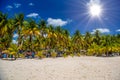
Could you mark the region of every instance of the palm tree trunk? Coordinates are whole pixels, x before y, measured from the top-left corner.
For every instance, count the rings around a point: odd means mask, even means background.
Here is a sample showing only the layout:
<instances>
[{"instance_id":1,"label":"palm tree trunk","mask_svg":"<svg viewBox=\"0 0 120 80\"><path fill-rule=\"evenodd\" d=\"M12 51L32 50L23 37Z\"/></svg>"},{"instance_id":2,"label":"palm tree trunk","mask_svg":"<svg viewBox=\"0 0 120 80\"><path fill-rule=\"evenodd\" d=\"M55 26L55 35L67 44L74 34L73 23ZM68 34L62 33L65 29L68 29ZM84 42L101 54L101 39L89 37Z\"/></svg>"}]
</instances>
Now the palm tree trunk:
<instances>
[{"instance_id":1,"label":"palm tree trunk","mask_svg":"<svg viewBox=\"0 0 120 80\"><path fill-rule=\"evenodd\" d=\"M30 35L29 46L29 48L32 52L32 35Z\"/></svg>"}]
</instances>

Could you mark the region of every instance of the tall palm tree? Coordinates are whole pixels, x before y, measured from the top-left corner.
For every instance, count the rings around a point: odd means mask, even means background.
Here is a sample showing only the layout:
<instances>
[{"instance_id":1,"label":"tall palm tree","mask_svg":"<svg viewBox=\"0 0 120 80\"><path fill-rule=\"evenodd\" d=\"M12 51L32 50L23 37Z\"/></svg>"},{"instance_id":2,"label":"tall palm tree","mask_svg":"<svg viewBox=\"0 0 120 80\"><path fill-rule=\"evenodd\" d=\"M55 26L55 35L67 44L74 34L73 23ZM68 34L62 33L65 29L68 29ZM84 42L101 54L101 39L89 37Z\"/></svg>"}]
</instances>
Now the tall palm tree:
<instances>
[{"instance_id":1,"label":"tall palm tree","mask_svg":"<svg viewBox=\"0 0 120 80\"><path fill-rule=\"evenodd\" d=\"M14 30L13 21L13 19L7 19L7 15L5 14L0 13L0 39L1 37L0 42L1 44L5 46L2 47L7 48L8 48L10 44L11 41L12 43L12 38Z\"/></svg>"},{"instance_id":2,"label":"tall palm tree","mask_svg":"<svg viewBox=\"0 0 120 80\"><path fill-rule=\"evenodd\" d=\"M48 36L47 38L48 40L48 45L49 49L54 49L55 48L57 35L56 34L53 26L51 25L49 26L48 27L48 34L47 32Z\"/></svg>"},{"instance_id":3,"label":"tall palm tree","mask_svg":"<svg viewBox=\"0 0 120 80\"><path fill-rule=\"evenodd\" d=\"M64 30L59 26L58 26L55 31L56 35L56 44L57 42L56 49L59 51L63 51L64 53L65 49L65 39Z\"/></svg>"},{"instance_id":4,"label":"tall palm tree","mask_svg":"<svg viewBox=\"0 0 120 80\"><path fill-rule=\"evenodd\" d=\"M70 44L70 40L71 42L70 38L70 34L68 30L64 30L63 33L63 39L64 37L63 41L64 45L63 44L65 51L66 49L67 51Z\"/></svg>"},{"instance_id":5,"label":"tall palm tree","mask_svg":"<svg viewBox=\"0 0 120 80\"><path fill-rule=\"evenodd\" d=\"M96 44L99 45L100 45L100 39L101 41L100 32L99 30L96 30L94 39L93 39Z\"/></svg>"},{"instance_id":6,"label":"tall palm tree","mask_svg":"<svg viewBox=\"0 0 120 80\"><path fill-rule=\"evenodd\" d=\"M47 25L46 27L46 22L43 20L42 19L38 25L40 29L40 32L42 36L43 38L46 33Z\"/></svg>"},{"instance_id":7,"label":"tall palm tree","mask_svg":"<svg viewBox=\"0 0 120 80\"><path fill-rule=\"evenodd\" d=\"M89 33L91 32L86 32L84 39L85 43L85 49L87 49L91 46L93 39L91 34Z\"/></svg>"},{"instance_id":8,"label":"tall palm tree","mask_svg":"<svg viewBox=\"0 0 120 80\"><path fill-rule=\"evenodd\" d=\"M28 35L29 41L29 49L32 50L33 50L34 46L32 44L33 39L37 36L40 35L40 32L36 23L34 22L36 21L31 20L31 21L25 24L25 29L24 27L22 34L23 32L23 35L27 37Z\"/></svg>"},{"instance_id":9,"label":"tall palm tree","mask_svg":"<svg viewBox=\"0 0 120 80\"><path fill-rule=\"evenodd\" d=\"M6 25L8 21L7 18L7 14L2 14L4 13L0 12L0 38L4 36L4 35L7 31L7 27L9 26Z\"/></svg>"},{"instance_id":10,"label":"tall palm tree","mask_svg":"<svg viewBox=\"0 0 120 80\"><path fill-rule=\"evenodd\" d=\"M21 45L22 41L22 37L21 33L22 35L21 31L22 33L22 28L25 26L23 25L24 19L24 14L17 14L19 15L15 15L15 20L14 18L15 24L15 25L18 35L18 47Z\"/></svg>"},{"instance_id":11,"label":"tall palm tree","mask_svg":"<svg viewBox=\"0 0 120 80\"><path fill-rule=\"evenodd\" d=\"M106 53L107 56L110 54L108 53L112 51L112 42L111 44L112 40L111 42L111 36L109 35L107 35L105 39L105 41Z\"/></svg>"},{"instance_id":12,"label":"tall palm tree","mask_svg":"<svg viewBox=\"0 0 120 80\"><path fill-rule=\"evenodd\" d=\"M83 44L84 44L82 35L80 34L79 30L77 30L74 35L72 41L74 45L75 51L76 52L80 52L81 49L83 49Z\"/></svg>"}]
</instances>

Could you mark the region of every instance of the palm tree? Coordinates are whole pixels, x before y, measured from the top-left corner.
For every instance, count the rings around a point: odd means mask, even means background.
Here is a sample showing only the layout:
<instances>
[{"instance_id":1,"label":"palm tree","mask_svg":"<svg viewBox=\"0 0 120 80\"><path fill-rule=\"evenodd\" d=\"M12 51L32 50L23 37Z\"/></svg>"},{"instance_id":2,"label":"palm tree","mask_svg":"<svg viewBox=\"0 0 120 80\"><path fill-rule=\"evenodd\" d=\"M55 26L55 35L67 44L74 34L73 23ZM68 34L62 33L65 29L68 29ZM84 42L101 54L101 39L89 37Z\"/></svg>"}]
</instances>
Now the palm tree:
<instances>
[{"instance_id":1,"label":"palm tree","mask_svg":"<svg viewBox=\"0 0 120 80\"><path fill-rule=\"evenodd\" d=\"M98 45L100 45L100 41L101 39L99 30L96 30L94 39L92 40Z\"/></svg>"},{"instance_id":2,"label":"palm tree","mask_svg":"<svg viewBox=\"0 0 120 80\"><path fill-rule=\"evenodd\" d=\"M7 30L7 26L6 25L8 20L7 19L7 14L2 14L4 13L0 12L0 38L4 36L4 34Z\"/></svg>"},{"instance_id":3,"label":"palm tree","mask_svg":"<svg viewBox=\"0 0 120 80\"><path fill-rule=\"evenodd\" d=\"M64 37L63 41L64 45L63 45L65 50L67 50L70 44L70 32L69 34L68 30L64 30L63 33L63 39Z\"/></svg>"},{"instance_id":4,"label":"palm tree","mask_svg":"<svg viewBox=\"0 0 120 80\"><path fill-rule=\"evenodd\" d=\"M21 33L22 35L21 31L22 33L22 28L25 26L23 25L24 19L24 15L22 14L17 14L19 15L15 15L15 20L14 18L15 23L14 21L15 25L18 35L18 47L21 45L22 41L22 37Z\"/></svg>"},{"instance_id":5,"label":"palm tree","mask_svg":"<svg viewBox=\"0 0 120 80\"><path fill-rule=\"evenodd\" d=\"M93 42L90 47L89 47L87 51L87 55L92 56L101 56L102 54L102 49L100 45L99 46L94 42Z\"/></svg>"},{"instance_id":6,"label":"palm tree","mask_svg":"<svg viewBox=\"0 0 120 80\"><path fill-rule=\"evenodd\" d=\"M74 45L75 52L80 52L81 49L83 49L83 44L84 44L82 36L79 31L80 30L77 30L74 35L72 41Z\"/></svg>"},{"instance_id":7,"label":"palm tree","mask_svg":"<svg viewBox=\"0 0 120 80\"><path fill-rule=\"evenodd\" d=\"M88 32L87 31L84 38L85 44L85 49L87 50L91 45L93 40L92 35Z\"/></svg>"},{"instance_id":8,"label":"palm tree","mask_svg":"<svg viewBox=\"0 0 120 80\"><path fill-rule=\"evenodd\" d=\"M57 36L56 37L56 50L59 51L65 52L67 49L70 41L69 37L70 39L69 32L68 31L63 29L59 26L55 28L55 32Z\"/></svg>"},{"instance_id":9,"label":"palm tree","mask_svg":"<svg viewBox=\"0 0 120 80\"><path fill-rule=\"evenodd\" d=\"M32 44L32 42L36 36L40 35L40 32L37 25L36 25L35 21L31 20L31 21L25 24L25 28L24 28L22 33L23 33L24 36L29 36L29 49L32 51L34 47Z\"/></svg>"},{"instance_id":10,"label":"palm tree","mask_svg":"<svg viewBox=\"0 0 120 80\"><path fill-rule=\"evenodd\" d=\"M14 30L13 23L13 19L7 19L7 15L5 14L0 13L0 21L1 19L0 24L0 39L1 37L0 42L3 46L3 48L8 48L10 44L11 41L12 43L12 38Z\"/></svg>"},{"instance_id":11,"label":"palm tree","mask_svg":"<svg viewBox=\"0 0 120 80\"><path fill-rule=\"evenodd\" d=\"M9 48L3 51L5 53L9 55L7 56L14 56L15 61L17 57L18 48L16 44L10 44ZM11 59L12 59L12 58L11 57Z\"/></svg>"},{"instance_id":12,"label":"palm tree","mask_svg":"<svg viewBox=\"0 0 120 80\"><path fill-rule=\"evenodd\" d=\"M107 56L110 54L108 53L112 51L112 45L111 47L112 43L111 44L112 40L111 42L111 36L109 35L107 35L105 39L106 44L105 42L106 52L106 56Z\"/></svg>"},{"instance_id":13,"label":"palm tree","mask_svg":"<svg viewBox=\"0 0 120 80\"><path fill-rule=\"evenodd\" d=\"M46 26L46 22L43 20L42 19L38 25L40 29L40 32L42 36L43 38L46 33L46 29L47 27Z\"/></svg>"},{"instance_id":14,"label":"palm tree","mask_svg":"<svg viewBox=\"0 0 120 80\"><path fill-rule=\"evenodd\" d=\"M56 34L53 26L51 24L48 28L48 34L47 32L48 36L47 38L48 44L48 48L50 49L54 49L55 48L57 35Z\"/></svg>"}]
</instances>

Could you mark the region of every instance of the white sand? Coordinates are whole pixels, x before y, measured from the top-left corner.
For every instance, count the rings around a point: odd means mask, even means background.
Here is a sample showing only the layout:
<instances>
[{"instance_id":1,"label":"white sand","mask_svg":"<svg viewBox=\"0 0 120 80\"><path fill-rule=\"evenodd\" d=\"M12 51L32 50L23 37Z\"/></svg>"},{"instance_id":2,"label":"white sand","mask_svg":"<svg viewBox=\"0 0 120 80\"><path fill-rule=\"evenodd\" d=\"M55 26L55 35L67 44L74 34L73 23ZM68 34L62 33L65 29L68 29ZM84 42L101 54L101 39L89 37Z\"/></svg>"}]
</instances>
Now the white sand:
<instances>
[{"instance_id":1,"label":"white sand","mask_svg":"<svg viewBox=\"0 0 120 80\"><path fill-rule=\"evenodd\" d=\"M59 58L55 59L49 58L41 60L37 59L25 59L13 61L0 60L0 80L120 80L120 57L103 58L101 57L75 57L73 58L70 57L66 58Z\"/></svg>"}]
</instances>

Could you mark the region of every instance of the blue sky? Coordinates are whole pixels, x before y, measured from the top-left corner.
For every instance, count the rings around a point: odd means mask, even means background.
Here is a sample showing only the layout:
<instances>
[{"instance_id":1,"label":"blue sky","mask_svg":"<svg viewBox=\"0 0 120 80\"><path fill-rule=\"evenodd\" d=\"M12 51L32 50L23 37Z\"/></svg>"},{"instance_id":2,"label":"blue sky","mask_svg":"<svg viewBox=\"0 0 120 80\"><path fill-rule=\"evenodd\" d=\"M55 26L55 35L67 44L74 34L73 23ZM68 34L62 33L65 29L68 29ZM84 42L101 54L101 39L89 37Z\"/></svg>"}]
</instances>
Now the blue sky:
<instances>
[{"instance_id":1,"label":"blue sky","mask_svg":"<svg viewBox=\"0 0 120 80\"><path fill-rule=\"evenodd\" d=\"M24 13L25 16L25 20L27 18L33 18L37 21L41 19L42 19L46 20L47 24L51 24L55 26L56 26L60 25L63 28L69 30L72 35L76 30L78 30L83 34L87 31L94 33L96 29L97 30L101 31L101 33L113 34L120 33L120 0L0 0L0 11L5 12L3 13L8 13L9 17L13 17L16 14L20 13ZM101 6L102 4L102 11L101 16L97 17L93 17L88 14L89 10L88 4L92 3L90 2L99 3Z\"/></svg>"}]
</instances>

